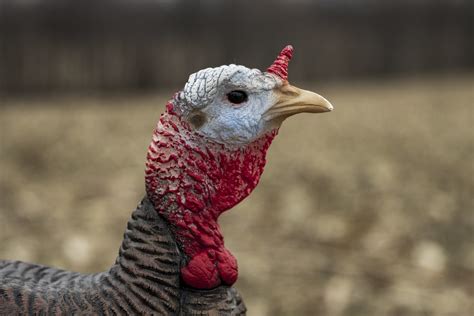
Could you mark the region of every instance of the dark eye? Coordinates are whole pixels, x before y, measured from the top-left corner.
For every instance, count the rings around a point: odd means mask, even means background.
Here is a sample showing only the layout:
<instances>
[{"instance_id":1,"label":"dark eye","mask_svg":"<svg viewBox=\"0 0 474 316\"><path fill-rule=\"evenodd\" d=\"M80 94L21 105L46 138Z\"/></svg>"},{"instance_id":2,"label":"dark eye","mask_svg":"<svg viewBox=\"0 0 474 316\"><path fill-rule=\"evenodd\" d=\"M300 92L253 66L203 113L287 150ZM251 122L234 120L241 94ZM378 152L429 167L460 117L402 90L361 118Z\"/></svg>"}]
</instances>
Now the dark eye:
<instances>
[{"instance_id":1,"label":"dark eye","mask_svg":"<svg viewBox=\"0 0 474 316\"><path fill-rule=\"evenodd\" d=\"M235 104L239 104L247 101L248 100L248 96L246 92L238 90L236 90L229 92L227 95L228 100L232 103Z\"/></svg>"}]
</instances>

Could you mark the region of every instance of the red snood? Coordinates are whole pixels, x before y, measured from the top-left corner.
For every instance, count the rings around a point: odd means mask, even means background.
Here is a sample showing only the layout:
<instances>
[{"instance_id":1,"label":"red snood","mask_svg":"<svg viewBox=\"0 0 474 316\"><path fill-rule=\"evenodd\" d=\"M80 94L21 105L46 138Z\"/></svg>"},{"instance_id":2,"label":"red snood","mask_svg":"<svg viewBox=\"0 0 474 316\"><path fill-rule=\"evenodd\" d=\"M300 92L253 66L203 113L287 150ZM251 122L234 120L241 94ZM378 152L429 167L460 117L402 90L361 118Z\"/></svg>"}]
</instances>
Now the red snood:
<instances>
[{"instance_id":1,"label":"red snood","mask_svg":"<svg viewBox=\"0 0 474 316\"><path fill-rule=\"evenodd\" d=\"M238 274L236 258L224 247L224 241L217 221L220 214L236 205L247 196L255 188L264 169L266 152L278 130L272 131L249 144L238 146L221 144L208 139L193 130L186 122L181 119L180 112L174 109L173 100L167 104L167 110L162 114L153 134L152 141L148 149L145 180L147 193L155 208L170 224L179 245L187 257L187 264L181 270L182 280L190 287L201 289L211 289L221 284L232 285L237 279Z\"/></svg>"}]
</instances>

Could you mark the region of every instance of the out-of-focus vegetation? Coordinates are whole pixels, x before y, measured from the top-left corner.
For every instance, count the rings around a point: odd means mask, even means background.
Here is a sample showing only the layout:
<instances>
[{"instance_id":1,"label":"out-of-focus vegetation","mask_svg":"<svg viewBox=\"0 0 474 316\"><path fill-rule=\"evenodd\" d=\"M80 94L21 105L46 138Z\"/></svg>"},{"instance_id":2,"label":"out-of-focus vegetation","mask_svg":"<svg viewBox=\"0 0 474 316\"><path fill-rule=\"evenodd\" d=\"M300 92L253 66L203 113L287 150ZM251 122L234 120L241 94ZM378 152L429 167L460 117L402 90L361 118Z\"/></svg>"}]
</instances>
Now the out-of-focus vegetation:
<instances>
[{"instance_id":1,"label":"out-of-focus vegetation","mask_svg":"<svg viewBox=\"0 0 474 316\"><path fill-rule=\"evenodd\" d=\"M474 152L473 115L472 111L474 76L453 76L417 80L391 80L320 86L302 85L326 96L337 107L333 113L321 115L301 115L288 120L282 128L270 151L265 172L260 184L250 197L221 218L227 245L239 260L240 277L237 285L253 315L472 315L474 290L474 239L473 170ZM60 97L44 99L5 99L0 110L0 257L26 260L84 272L104 270L114 262L128 217L143 195L143 171L145 152L155 123L170 93L157 95L120 97Z\"/></svg>"},{"instance_id":2,"label":"out-of-focus vegetation","mask_svg":"<svg viewBox=\"0 0 474 316\"><path fill-rule=\"evenodd\" d=\"M277 0L240 0L236 1L204 0L88 0L76 1L54 0L0 0L0 94L17 95L34 92L49 93L57 91L153 89L181 85L190 73L203 68L232 63L265 69L284 45L291 44L296 48L290 74L292 80L311 81L316 79L322 82L352 78L399 74L444 73L474 69L472 24L474 13L471 0Z\"/></svg>"}]
</instances>

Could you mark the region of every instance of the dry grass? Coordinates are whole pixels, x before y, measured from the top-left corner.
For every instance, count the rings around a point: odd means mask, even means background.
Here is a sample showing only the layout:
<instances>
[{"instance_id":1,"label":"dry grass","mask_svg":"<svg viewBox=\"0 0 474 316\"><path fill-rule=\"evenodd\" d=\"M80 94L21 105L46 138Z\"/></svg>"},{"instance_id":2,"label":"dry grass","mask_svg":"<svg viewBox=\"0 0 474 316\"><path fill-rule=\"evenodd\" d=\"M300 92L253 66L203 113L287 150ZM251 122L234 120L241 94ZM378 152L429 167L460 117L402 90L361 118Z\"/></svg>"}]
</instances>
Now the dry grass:
<instances>
[{"instance_id":1,"label":"dry grass","mask_svg":"<svg viewBox=\"0 0 474 316\"><path fill-rule=\"evenodd\" d=\"M227 244L239 260L240 278L237 285L254 315L472 315L474 288L474 237L473 172L474 151L473 118L473 76L454 77L418 80L388 81L326 86L315 90L330 98L337 110L327 115L296 117L286 122L270 152L266 171L257 189L248 199L222 217ZM21 259L82 271L103 270L114 261L128 216L143 194L143 160L152 129L165 101L161 96L124 97L106 97L60 98L45 100L7 100L0 110L0 195L0 257Z\"/></svg>"}]
</instances>

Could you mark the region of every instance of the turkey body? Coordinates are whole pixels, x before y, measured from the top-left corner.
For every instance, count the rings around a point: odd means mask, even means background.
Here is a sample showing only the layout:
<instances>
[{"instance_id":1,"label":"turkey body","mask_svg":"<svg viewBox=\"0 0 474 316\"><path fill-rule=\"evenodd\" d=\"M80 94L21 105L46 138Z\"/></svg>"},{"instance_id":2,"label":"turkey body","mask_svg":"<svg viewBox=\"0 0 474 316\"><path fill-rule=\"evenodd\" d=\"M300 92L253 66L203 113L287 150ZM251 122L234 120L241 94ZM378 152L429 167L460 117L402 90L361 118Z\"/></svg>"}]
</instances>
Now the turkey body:
<instances>
[{"instance_id":1,"label":"turkey body","mask_svg":"<svg viewBox=\"0 0 474 316\"><path fill-rule=\"evenodd\" d=\"M236 258L225 247L218 223L218 216L239 203L254 190L262 174L266 161L266 154L284 119L298 113L322 113L332 111L333 107L326 99L316 93L292 86L288 81L288 64L293 54L293 46L287 45L266 72L235 64L203 69L191 75L183 89L172 97L156 125L146 157L145 184L147 195L132 214L115 264L106 272L86 275L15 261L0 261L0 315L47 315L76 314L97 315L243 315L247 311L237 291L230 286L237 281L238 269Z\"/></svg>"},{"instance_id":2,"label":"turkey body","mask_svg":"<svg viewBox=\"0 0 474 316\"><path fill-rule=\"evenodd\" d=\"M232 287L222 286L209 290L195 290L182 286L180 280L180 268L185 259L174 238L167 223L155 210L149 199L145 197L133 213L128 223L116 262L108 271L92 274L83 274L17 261L0 261L0 315L245 315L246 308L238 292Z\"/></svg>"}]
</instances>

